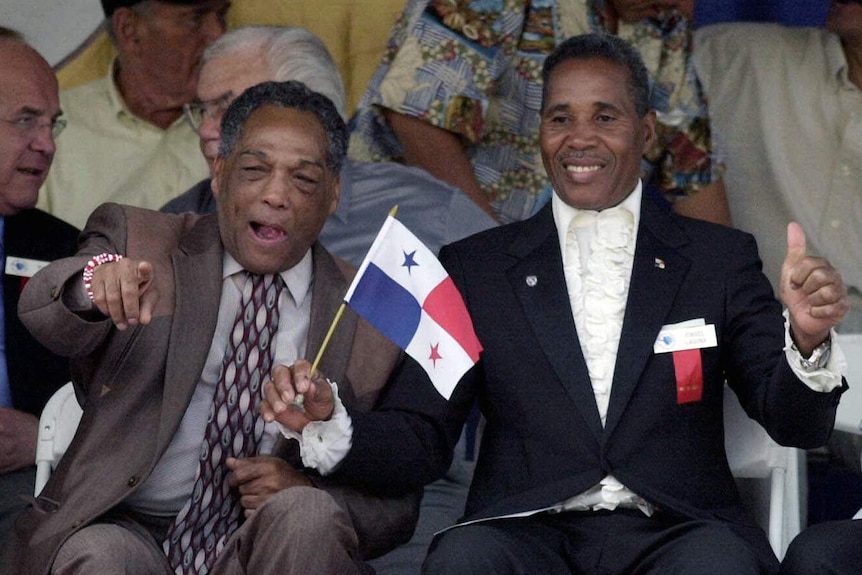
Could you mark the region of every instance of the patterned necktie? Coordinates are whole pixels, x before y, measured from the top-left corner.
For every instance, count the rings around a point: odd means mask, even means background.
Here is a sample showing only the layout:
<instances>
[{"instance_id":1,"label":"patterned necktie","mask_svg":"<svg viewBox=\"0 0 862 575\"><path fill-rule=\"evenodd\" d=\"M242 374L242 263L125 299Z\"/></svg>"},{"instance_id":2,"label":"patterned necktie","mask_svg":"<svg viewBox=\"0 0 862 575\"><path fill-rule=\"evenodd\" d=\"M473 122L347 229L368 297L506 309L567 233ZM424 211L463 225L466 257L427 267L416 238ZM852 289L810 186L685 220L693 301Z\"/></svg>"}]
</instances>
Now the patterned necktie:
<instances>
[{"instance_id":1,"label":"patterned necktie","mask_svg":"<svg viewBox=\"0 0 862 575\"><path fill-rule=\"evenodd\" d=\"M278 329L278 301L284 286L281 276L249 274L243 290L239 313L233 326L217 384L201 450L198 473L190 499L176 517L163 545L171 566L177 574L207 574L228 538L239 525L243 517L238 493L232 491L226 478L229 471L224 461L229 457L242 458L255 455L264 429L264 421L259 415L258 407L262 396L262 384L270 374L275 350L270 344Z\"/></svg>"}]
</instances>

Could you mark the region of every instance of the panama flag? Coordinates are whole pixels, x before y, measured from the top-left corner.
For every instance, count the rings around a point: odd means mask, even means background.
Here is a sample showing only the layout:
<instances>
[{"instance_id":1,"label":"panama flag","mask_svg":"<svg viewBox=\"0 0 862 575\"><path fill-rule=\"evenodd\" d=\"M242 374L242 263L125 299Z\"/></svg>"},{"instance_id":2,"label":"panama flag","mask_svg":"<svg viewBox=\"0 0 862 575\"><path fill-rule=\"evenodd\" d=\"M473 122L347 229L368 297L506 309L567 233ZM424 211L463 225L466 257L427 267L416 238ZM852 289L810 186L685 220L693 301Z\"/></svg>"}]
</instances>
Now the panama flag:
<instances>
[{"instance_id":1,"label":"panama flag","mask_svg":"<svg viewBox=\"0 0 862 575\"><path fill-rule=\"evenodd\" d=\"M472 323L462 298L450 277L432 252L402 224L390 215L383 225L345 296L345 302L361 316L418 362L425 369L438 392L448 400L455 386L466 371L477 362L482 348L475 334Z\"/></svg>"}]
</instances>

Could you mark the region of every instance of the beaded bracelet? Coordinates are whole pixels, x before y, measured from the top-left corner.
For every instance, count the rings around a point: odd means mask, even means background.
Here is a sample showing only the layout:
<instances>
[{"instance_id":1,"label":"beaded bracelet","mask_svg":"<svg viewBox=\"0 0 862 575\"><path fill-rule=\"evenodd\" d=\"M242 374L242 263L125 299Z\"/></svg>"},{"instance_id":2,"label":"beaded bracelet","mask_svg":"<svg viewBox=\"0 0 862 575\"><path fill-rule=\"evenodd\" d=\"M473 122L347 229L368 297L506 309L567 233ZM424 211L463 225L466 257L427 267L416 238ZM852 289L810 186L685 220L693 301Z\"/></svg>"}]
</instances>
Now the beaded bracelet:
<instances>
[{"instance_id":1,"label":"beaded bracelet","mask_svg":"<svg viewBox=\"0 0 862 575\"><path fill-rule=\"evenodd\" d=\"M103 253L91 258L87 263L83 271L83 281L86 292L91 301L96 301L92 289L92 279L95 268L103 264L111 262L115 262L123 259L123 255Z\"/></svg>"}]
</instances>

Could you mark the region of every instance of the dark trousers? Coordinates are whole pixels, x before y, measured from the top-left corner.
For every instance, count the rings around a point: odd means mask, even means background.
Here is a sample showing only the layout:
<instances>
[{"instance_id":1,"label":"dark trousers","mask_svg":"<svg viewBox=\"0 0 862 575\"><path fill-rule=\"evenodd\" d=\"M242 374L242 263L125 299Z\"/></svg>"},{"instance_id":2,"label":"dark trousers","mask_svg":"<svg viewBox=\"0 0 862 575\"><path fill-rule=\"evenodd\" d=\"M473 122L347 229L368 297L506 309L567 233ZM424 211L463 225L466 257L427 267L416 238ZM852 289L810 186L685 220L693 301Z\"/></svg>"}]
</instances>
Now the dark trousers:
<instances>
[{"instance_id":1,"label":"dark trousers","mask_svg":"<svg viewBox=\"0 0 862 575\"><path fill-rule=\"evenodd\" d=\"M617 510L610 512L572 512L536 515L526 518L494 520L455 528L437 537L423 567L423 572L430 575L461 574L519 574L552 573L556 575L775 575L778 571L778 563L761 529L716 521L684 520L660 512L650 518L634 510Z\"/></svg>"},{"instance_id":2,"label":"dark trousers","mask_svg":"<svg viewBox=\"0 0 862 575\"><path fill-rule=\"evenodd\" d=\"M843 520L816 524L806 529L791 542L781 566L781 575L859 575L862 571L862 520Z\"/></svg>"}]
</instances>

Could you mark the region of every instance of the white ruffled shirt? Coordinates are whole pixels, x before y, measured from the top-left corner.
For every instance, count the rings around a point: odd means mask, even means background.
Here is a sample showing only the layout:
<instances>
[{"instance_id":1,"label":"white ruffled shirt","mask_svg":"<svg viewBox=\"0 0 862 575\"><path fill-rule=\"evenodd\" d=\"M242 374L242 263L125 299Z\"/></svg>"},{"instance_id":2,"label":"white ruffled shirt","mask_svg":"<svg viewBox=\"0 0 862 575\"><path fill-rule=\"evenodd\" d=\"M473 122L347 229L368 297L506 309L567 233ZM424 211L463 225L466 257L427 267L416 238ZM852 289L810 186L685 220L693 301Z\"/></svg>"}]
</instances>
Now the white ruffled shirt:
<instances>
[{"instance_id":1,"label":"white ruffled shirt","mask_svg":"<svg viewBox=\"0 0 862 575\"><path fill-rule=\"evenodd\" d=\"M576 209L566 204L555 194L552 200L552 209L559 236L567 289L580 344L587 366L602 425L606 420L619 343L631 277L640 212L642 188L640 181L634 190L620 205L598 212ZM552 509L559 511L576 510L613 510L618 507L637 508L651 516L655 508L620 483L614 476L608 475L592 488L561 503Z\"/></svg>"}]
</instances>

